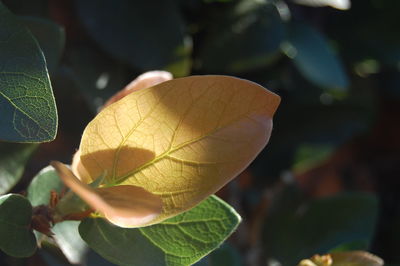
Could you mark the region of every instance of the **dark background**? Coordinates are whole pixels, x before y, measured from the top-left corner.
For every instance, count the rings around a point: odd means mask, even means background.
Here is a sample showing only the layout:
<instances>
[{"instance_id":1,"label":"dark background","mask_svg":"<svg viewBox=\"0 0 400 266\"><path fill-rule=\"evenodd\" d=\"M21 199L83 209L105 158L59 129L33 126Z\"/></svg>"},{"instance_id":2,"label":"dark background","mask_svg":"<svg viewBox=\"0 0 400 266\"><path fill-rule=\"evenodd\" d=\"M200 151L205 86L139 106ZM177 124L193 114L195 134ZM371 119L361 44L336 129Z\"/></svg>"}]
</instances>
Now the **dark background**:
<instances>
[{"instance_id":1,"label":"dark background","mask_svg":"<svg viewBox=\"0 0 400 266\"><path fill-rule=\"evenodd\" d=\"M274 119L274 128L269 145L249 167L233 182L218 194L233 205L244 218L237 232L218 250L200 263L207 265L273 265L274 260L289 266L316 253L324 253L336 248L342 250L365 249L381 257L389 264L400 263L400 207L399 203L400 153L400 21L398 17L400 2L396 0L353 0L350 10L338 10L331 7L314 7L297 4L293 1L218 0L149 0L145 1L113 0L46 0L3 0L4 4L16 15L43 18L58 24L47 27L33 25L27 19L28 26L37 38L46 56L59 113L59 132L55 141L40 146L27 165L23 180L13 189L14 193L23 191L33 176L53 159L69 162L74 151L78 148L81 134L84 128L107 98L122 88L138 75L149 70L165 69L172 72L175 77L200 74L223 74L236 76L257 82L281 96L282 102ZM25 261L3 259L13 265L39 265L47 263L38 255Z\"/></svg>"}]
</instances>

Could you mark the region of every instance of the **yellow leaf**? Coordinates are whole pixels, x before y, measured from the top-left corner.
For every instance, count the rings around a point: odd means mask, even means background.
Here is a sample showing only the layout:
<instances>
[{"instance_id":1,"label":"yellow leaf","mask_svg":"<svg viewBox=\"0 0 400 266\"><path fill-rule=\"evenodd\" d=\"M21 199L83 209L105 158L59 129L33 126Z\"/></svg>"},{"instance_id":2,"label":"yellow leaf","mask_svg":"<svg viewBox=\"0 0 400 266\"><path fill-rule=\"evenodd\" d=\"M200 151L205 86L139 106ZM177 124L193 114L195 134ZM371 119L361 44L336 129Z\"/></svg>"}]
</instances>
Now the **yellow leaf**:
<instances>
[{"instance_id":1,"label":"yellow leaf","mask_svg":"<svg viewBox=\"0 0 400 266\"><path fill-rule=\"evenodd\" d=\"M148 224L156 223L187 210L218 190L247 167L268 142L272 128L272 117L280 101L280 97L252 82L228 76L193 76L167 81L152 87L133 92L102 110L88 125L84 131L80 146L80 168L87 172L89 178L80 178L88 183L107 172L103 186L108 187L116 185L131 185L143 188L147 191L160 197L163 203L162 214Z\"/></svg>"}]
</instances>

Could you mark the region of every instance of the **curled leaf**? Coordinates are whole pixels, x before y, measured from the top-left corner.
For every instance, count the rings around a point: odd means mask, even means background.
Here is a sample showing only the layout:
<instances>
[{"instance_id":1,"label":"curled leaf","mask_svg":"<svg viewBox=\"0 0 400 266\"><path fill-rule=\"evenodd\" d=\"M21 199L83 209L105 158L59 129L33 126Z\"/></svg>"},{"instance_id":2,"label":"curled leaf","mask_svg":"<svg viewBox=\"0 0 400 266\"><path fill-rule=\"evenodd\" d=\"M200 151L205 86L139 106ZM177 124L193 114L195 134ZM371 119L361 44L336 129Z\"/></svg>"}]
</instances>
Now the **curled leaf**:
<instances>
[{"instance_id":1,"label":"curled leaf","mask_svg":"<svg viewBox=\"0 0 400 266\"><path fill-rule=\"evenodd\" d=\"M80 158L81 154L79 149L74 155L73 158L71 166L71 169L74 175L79 178L82 182L86 183L90 183L91 182L91 178L89 174L85 168L82 164Z\"/></svg>"},{"instance_id":2,"label":"curled leaf","mask_svg":"<svg viewBox=\"0 0 400 266\"><path fill-rule=\"evenodd\" d=\"M72 172L68 167L61 163L56 161L51 162L51 164L57 171L60 177L64 183L94 209L102 214L111 222L121 227L129 227L132 225L139 226L145 224L154 219L161 213L162 203L159 197L138 186L124 185L111 187L93 188L81 182Z\"/></svg>"},{"instance_id":3,"label":"curled leaf","mask_svg":"<svg viewBox=\"0 0 400 266\"><path fill-rule=\"evenodd\" d=\"M280 101L279 97L261 86L252 82L228 76L193 76L168 81L130 94L102 110L88 125L84 131L80 146L80 162L91 179L81 178L89 183L106 171L105 186L122 185L141 187L147 191L160 197L163 204L162 213L148 224L154 224L192 208L201 201L218 190L247 167L268 142L272 128L272 117ZM77 168L79 176L88 176Z\"/></svg>"}]
</instances>

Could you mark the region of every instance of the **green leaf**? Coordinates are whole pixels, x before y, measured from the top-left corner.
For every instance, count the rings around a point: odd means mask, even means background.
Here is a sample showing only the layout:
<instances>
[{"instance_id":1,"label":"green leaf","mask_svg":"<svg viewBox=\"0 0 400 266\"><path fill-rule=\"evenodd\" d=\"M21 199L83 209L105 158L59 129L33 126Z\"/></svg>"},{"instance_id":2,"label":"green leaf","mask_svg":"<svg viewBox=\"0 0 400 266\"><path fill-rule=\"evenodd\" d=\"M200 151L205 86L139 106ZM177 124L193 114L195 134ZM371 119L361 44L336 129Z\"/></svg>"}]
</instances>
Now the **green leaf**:
<instances>
[{"instance_id":1,"label":"green leaf","mask_svg":"<svg viewBox=\"0 0 400 266\"><path fill-rule=\"evenodd\" d=\"M374 231L377 215L378 208L376 198L372 195L364 193L349 193L331 197L319 199L307 202L302 201L296 191L290 190L286 190L277 200L274 204L265 222L263 236L264 246L266 257L275 259L284 265L296 265L297 262L304 258L310 257L315 254L323 254L336 247L345 243L350 243L356 241L371 241Z\"/></svg>"},{"instance_id":2,"label":"green leaf","mask_svg":"<svg viewBox=\"0 0 400 266\"><path fill-rule=\"evenodd\" d=\"M30 184L27 190L27 196L33 206L48 205L50 200L51 191L55 191L60 195L65 187L55 170L52 166L48 166L41 170L34 178ZM61 197L57 205L56 212L60 212L57 214L73 213L82 211L86 210L87 206L76 194L71 193L67 193Z\"/></svg>"},{"instance_id":3,"label":"green leaf","mask_svg":"<svg viewBox=\"0 0 400 266\"><path fill-rule=\"evenodd\" d=\"M236 73L253 70L257 68L263 67L269 64L280 55L280 45L283 39L284 29L280 16L274 5L258 1L241 1L233 10L227 9L225 16L218 14L217 21L215 21L207 34L203 45L200 49L200 68L204 70L213 72Z\"/></svg>"},{"instance_id":4,"label":"green leaf","mask_svg":"<svg viewBox=\"0 0 400 266\"><path fill-rule=\"evenodd\" d=\"M22 16L24 17L19 17L20 21L28 28L38 42L39 45L45 56L48 69L51 71L53 71L57 65L61 57L62 53L64 49L65 41L65 32L63 28L59 25L49 20L37 17Z\"/></svg>"},{"instance_id":5,"label":"green leaf","mask_svg":"<svg viewBox=\"0 0 400 266\"><path fill-rule=\"evenodd\" d=\"M327 41L322 34L315 29L305 24L295 23L291 23L289 30L289 42L282 46L284 51L288 56L293 58L295 65L305 78L316 85L325 88L344 91L349 85L348 79L341 61L335 54Z\"/></svg>"},{"instance_id":6,"label":"green leaf","mask_svg":"<svg viewBox=\"0 0 400 266\"><path fill-rule=\"evenodd\" d=\"M186 75L189 69L188 58L191 48L191 43L185 40L183 20L180 15L178 6L176 1L172 0L162 1L153 0L147 1L141 1L119 0L114 1L100 0L92 0L88 1L75 1L79 16L91 35L98 43L102 48L120 60L128 63L137 69L143 71L158 69L171 70L175 76L179 76Z\"/></svg>"},{"instance_id":7,"label":"green leaf","mask_svg":"<svg viewBox=\"0 0 400 266\"><path fill-rule=\"evenodd\" d=\"M37 146L36 144L24 144L4 143L0 143L0 194L3 194L9 191L20 179L24 171L25 165L32 154L36 150Z\"/></svg>"},{"instance_id":8,"label":"green leaf","mask_svg":"<svg viewBox=\"0 0 400 266\"><path fill-rule=\"evenodd\" d=\"M44 57L37 43L29 32L19 21L15 16L6 9L4 5L0 3L0 117L0 140L19 142L39 142L50 141L55 138L57 129L57 112Z\"/></svg>"},{"instance_id":9,"label":"green leaf","mask_svg":"<svg viewBox=\"0 0 400 266\"><path fill-rule=\"evenodd\" d=\"M233 209L233 208L215 196L211 196L191 210L182 214L155 225L138 229L125 229L114 226L102 219L87 219L82 222L79 228L79 231L82 237L95 251L108 260L119 265L190 265L209 253L220 245L236 228L240 221L240 217Z\"/></svg>"},{"instance_id":10,"label":"green leaf","mask_svg":"<svg viewBox=\"0 0 400 266\"><path fill-rule=\"evenodd\" d=\"M81 238L78 231L79 221L64 221L54 225L51 230L54 234L52 238L56 243L70 263L75 264L80 264L84 263L88 249L87 245ZM27 197L33 206L45 205L49 204L51 190L61 193L64 187L64 185L52 166L47 166L36 175L31 182L27 190ZM46 242L48 238L41 235Z\"/></svg>"},{"instance_id":11,"label":"green leaf","mask_svg":"<svg viewBox=\"0 0 400 266\"><path fill-rule=\"evenodd\" d=\"M89 249L86 243L82 239L79 234L78 229L80 221L65 221L56 224L52 229L52 231L54 234L53 238L66 257L70 263L75 264L84 264L88 250Z\"/></svg>"},{"instance_id":12,"label":"green leaf","mask_svg":"<svg viewBox=\"0 0 400 266\"><path fill-rule=\"evenodd\" d=\"M74 264L83 263L85 259L88 248L86 244L79 235L78 230L79 221L65 221L60 223L55 224L51 229L54 234L52 238L53 241L49 241L48 237L34 230L34 232L41 245L52 247L56 241L56 243L70 263ZM64 185L52 166L47 166L40 171L32 180L27 190L27 197L33 206L48 205L50 201L50 192L55 191L60 194L64 187Z\"/></svg>"},{"instance_id":13,"label":"green leaf","mask_svg":"<svg viewBox=\"0 0 400 266\"><path fill-rule=\"evenodd\" d=\"M36 250L36 240L34 235L30 228L30 224L32 215L32 207L27 199L19 195L13 194L7 194L9 195L0 196L0 249L8 255L16 257L30 257Z\"/></svg>"},{"instance_id":14,"label":"green leaf","mask_svg":"<svg viewBox=\"0 0 400 266\"><path fill-rule=\"evenodd\" d=\"M33 206L45 205L49 204L50 196L50 192L53 190L59 193L61 192L64 186L56 172L52 166L48 166L43 169L34 177L29 186L27 190L27 197L30 201Z\"/></svg>"}]
</instances>

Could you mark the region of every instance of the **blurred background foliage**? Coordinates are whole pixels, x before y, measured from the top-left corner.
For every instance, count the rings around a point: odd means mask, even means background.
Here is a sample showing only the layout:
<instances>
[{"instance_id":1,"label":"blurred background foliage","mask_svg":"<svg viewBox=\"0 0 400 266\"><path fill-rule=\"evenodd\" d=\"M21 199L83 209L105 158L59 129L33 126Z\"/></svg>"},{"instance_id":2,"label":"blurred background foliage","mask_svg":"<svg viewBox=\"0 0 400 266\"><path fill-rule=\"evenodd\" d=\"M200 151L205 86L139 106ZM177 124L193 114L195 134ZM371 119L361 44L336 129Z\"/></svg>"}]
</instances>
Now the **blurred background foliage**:
<instances>
[{"instance_id":1,"label":"blurred background foliage","mask_svg":"<svg viewBox=\"0 0 400 266\"><path fill-rule=\"evenodd\" d=\"M52 160L70 161L72 153L78 148L81 132L107 98L122 88L138 75L148 70L163 69L172 72L175 77L200 74L220 74L233 75L254 81L281 95L282 103L274 119L274 130L269 145L247 170L218 194L241 212L244 219L238 230L227 243L201 261L197 265L295 265L300 259L335 250L364 249L382 257L388 265L400 263L400 193L400 119L400 21L398 17L400 2L396 0L352 0L350 10L339 10L346 1L322 0L153 0L142 1L111 0L3 0L4 4L19 17L36 38L46 57L59 112L59 132L55 141L40 145L0 143L1 150L13 152L0 154L0 174L5 181L0 184L0 193L24 191L35 174ZM57 259L58 250L47 252L43 249L31 258L22 260L0 255L0 265L64 265L66 261ZM89 265L111 265L90 252L87 259ZM17 176L18 185L8 176Z\"/></svg>"}]
</instances>

